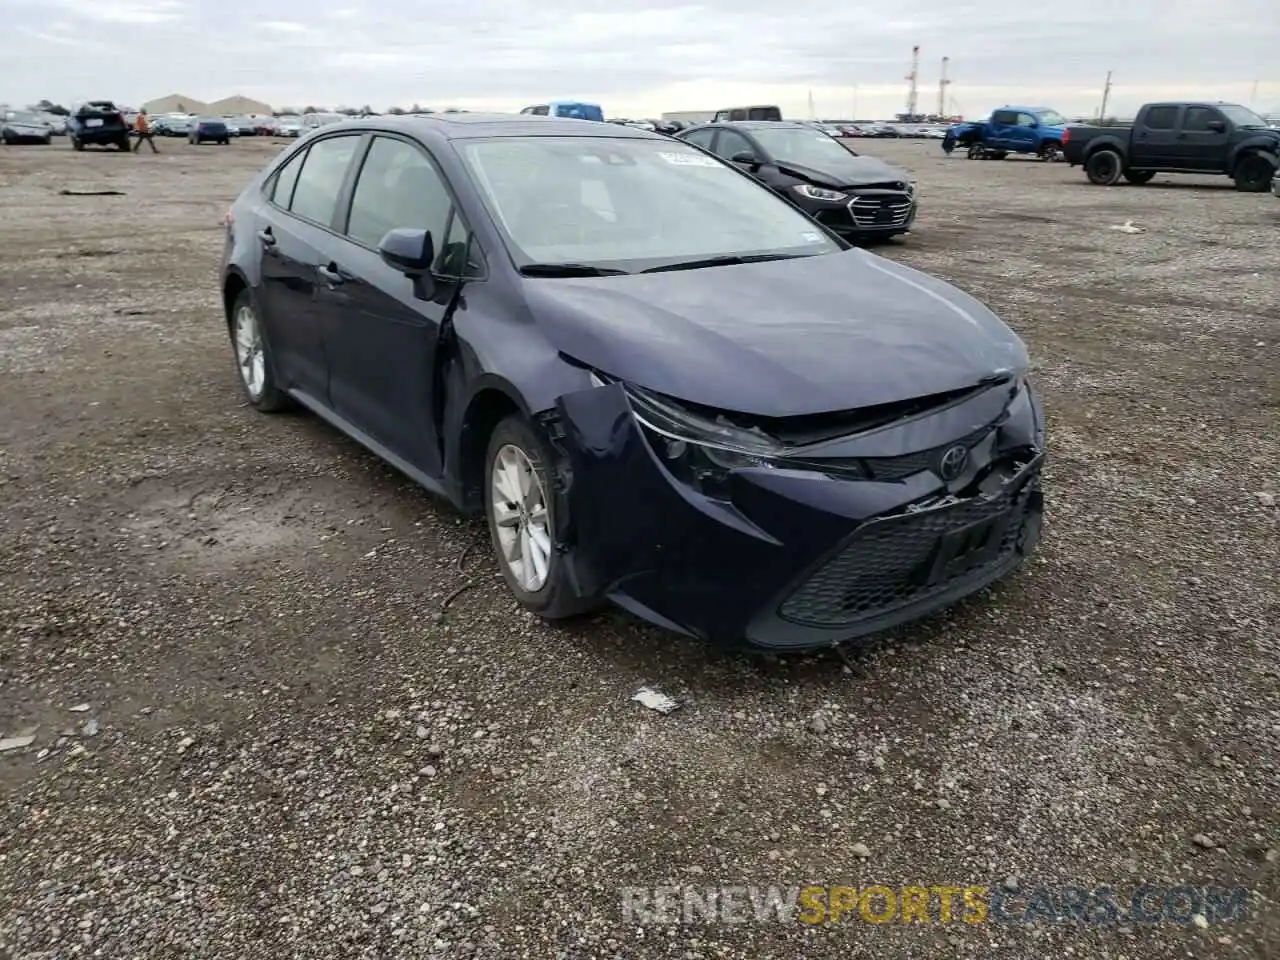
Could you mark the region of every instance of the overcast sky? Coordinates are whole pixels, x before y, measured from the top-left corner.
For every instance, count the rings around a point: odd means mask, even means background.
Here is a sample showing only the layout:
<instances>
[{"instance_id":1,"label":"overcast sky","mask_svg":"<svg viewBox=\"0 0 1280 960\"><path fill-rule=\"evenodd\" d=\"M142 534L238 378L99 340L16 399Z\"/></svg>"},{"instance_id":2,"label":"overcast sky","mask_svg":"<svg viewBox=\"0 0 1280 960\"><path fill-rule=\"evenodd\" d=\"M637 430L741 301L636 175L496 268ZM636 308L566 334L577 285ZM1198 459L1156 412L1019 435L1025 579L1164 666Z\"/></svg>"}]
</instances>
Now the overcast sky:
<instances>
[{"instance_id":1,"label":"overcast sky","mask_svg":"<svg viewBox=\"0 0 1280 960\"><path fill-rule=\"evenodd\" d=\"M1263 111L1280 108L1280 0L1072 0L1066 3L1012 3L1005 0L920 0L902 5L832 4L817 7L760 0L649 0L634 13L585 13L592 5L564 0L467 0L451 3L416 0L270 0L0 0L5 52L0 64L0 102L110 98L132 106L173 92L208 101L239 92L274 105L392 105L511 110L548 98L581 98L601 102L609 115L652 116L664 110L709 109L745 103L778 103L786 115L807 116L810 91L818 114L830 118L887 117L905 108L911 46L921 45L920 109L937 109L940 58L950 56L950 108L973 117L1003 103L1044 104L1072 114L1096 110L1107 70L1115 70L1112 104L1123 113L1149 98L1193 97L1249 103Z\"/></svg>"}]
</instances>

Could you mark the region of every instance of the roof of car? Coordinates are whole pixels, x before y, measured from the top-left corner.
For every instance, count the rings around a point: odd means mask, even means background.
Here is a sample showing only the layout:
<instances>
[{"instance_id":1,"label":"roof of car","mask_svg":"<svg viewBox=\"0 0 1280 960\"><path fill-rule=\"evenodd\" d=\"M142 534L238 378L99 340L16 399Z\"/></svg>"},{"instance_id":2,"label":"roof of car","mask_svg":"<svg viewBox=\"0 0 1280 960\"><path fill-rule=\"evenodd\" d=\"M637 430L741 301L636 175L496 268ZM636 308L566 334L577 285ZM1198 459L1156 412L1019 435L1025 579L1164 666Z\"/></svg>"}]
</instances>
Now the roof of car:
<instances>
[{"instance_id":1,"label":"roof of car","mask_svg":"<svg viewBox=\"0 0 1280 960\"><path fill-rule=\"evenodd\" d=\"M430 133L448 140L500 137L557 136L585 136L669 140L660 134L632 127L571 118L557 118L532 115L468 113L401 116L387 115L344 122L330 126L326 130L372 128L398 130L407 133Z\"/></svg>"},{"instance_id":2,"label":"roof of car","mask_svg":"<svg viewBox=\"0 0 1280 960\"><path fill-rule=\"evenodd\" d=\"M797 129L810 129L815 123L805 123L798 121L777 120L773 121L765 120L753 120L751 121L717 121L705 123L701 126L724 126L736 129L759 130L771 130L780 128Z\"/></svg>"}]
</instances>

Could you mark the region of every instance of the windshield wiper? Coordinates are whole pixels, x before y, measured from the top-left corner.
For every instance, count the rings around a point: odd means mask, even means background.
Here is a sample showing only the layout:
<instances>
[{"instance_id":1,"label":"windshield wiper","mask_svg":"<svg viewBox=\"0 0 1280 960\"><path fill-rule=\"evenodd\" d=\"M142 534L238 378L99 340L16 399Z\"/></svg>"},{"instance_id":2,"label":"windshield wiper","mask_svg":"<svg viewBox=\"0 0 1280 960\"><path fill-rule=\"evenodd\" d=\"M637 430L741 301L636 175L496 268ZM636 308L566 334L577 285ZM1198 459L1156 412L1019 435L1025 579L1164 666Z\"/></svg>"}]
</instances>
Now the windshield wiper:
<instances>
[{"instance_id":1,"label":"windshield wiper","mask_svg":"<svg viewBox=\"0 0 1280 960\"><path fill-rule=\"evenodd\" d=\"M768 261L790 259L811 256L810 254L756 254L752 255L728 255L683 261L655 266L639 272L648 273L696 269L725 265L736 265Z\"/></svg>"},{"instance_id":2,"label":"windshield wiper","mask_svg":"<svg viewBox=\"0 0 1280 960\"><path fill-rule=\"evenodd\" d=\"M582 263L565 262L561 263L533 263L522 266L519 271L522 275L534 277L595 277L625 275L629 271L613 268L601 267Z\"/></svg>"}]
</instances>

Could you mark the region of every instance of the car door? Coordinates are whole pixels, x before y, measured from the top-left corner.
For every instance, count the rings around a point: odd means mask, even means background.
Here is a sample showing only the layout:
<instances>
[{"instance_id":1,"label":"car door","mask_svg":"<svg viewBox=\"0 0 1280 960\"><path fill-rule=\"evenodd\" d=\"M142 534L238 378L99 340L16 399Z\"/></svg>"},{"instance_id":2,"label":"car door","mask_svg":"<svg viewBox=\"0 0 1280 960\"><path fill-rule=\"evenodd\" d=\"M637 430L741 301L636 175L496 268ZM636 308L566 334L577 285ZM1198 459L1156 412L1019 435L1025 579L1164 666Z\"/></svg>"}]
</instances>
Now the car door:
<instances>
[{"instance_id":1,"label":"car door","mask_svg":"<svg viewBox=\"0 0 1280 960\"><path fill-rule=\"evenodd\" d=\"M262 246L259 296L275 371L284 387L297 389L326 404L329 374L323 318L317 300L317 267L323 260L323 249L333 236L331 228L338 201L361 135L349 134L320 140L293 156L272 178L257 237Z\"/></svg>"},{"instance_id":2,"label":"car door","mask_svg":"<svg viewBox=\"0 0 1280 960\"><path fill-rule=\"evenodd\" d=\"M987 131L983 142L989 147L1002 150L1015 149L1011 132L1015 127L1017 118L1017 112L1006 110L995 110L992 114L987 126Z\"/></svg>"},{"instance_id":3,"label":"car door","mask_svg":"<svg viewBox=\"0 0 1280 960\"><path fill-rule=\"evenodd\" d=\"M382 260L377 248L388 231L402 227L430 230L440 263L461 229L453 198L442 173L424 148L408 139L381 133L372 138L353 186L341 249L326 266L323 295L329 301L332 326L329 392L334 411L370 438L429 477L441 475L438 435L433 414L434 369L440 325L452 303L455 284L438 282L429 300L417 297L414 282Z\"/></svg>"},{"instance_id":4,"label":"car door","mask_svg":"<svg viewBox=\"0 0 1280 960\"><path fill-rule=\"evenodd\" d=\"M1174 104L1150 106L1132 132L1129 166L1140 169L1181 169L1182 159L1179 155L1177 135L1181 108Z\"/></svg>"},{"instance_id":5,"label":"car door","mask_svg":"<svg viewBox=\"0 0 1280 960\"><path fill-rule=\"evenodd\" d=\"M1230 135L1229 125L1220 110L1208 105L1190 105L1184 109L1180 131L1176 138L1176 147L1180 160L1179 165L1189 169L1215 173L1224 173ZM1216 128L1209 126L1215 122Z\"/></svg>"},{"instance_id":6,"label":"car door","mask_svg":"<svg viewBox=\"0 0 1280 960\"><path fill-rule=\"evenodd\" d=\"M1019 111L1016 115L1014 124L1008 129L1007 136L1010 150L1023 153L1031 153L1036 152L1036 130L1038 126L1038 120L1029 113Z\"/></svg>"}]
</instances>

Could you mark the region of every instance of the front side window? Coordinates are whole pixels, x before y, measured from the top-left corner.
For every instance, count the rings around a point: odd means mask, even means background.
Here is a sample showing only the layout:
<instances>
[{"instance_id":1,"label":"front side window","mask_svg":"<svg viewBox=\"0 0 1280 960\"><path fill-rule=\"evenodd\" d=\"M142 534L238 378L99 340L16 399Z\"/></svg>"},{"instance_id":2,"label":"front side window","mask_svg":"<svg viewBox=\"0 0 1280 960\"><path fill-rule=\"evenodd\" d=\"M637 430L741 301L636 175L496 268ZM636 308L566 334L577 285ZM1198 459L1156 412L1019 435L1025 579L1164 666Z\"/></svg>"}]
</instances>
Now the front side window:
<instances>
[{"instance_id":1,"label":"front side window","mask_svg":"<svg viewBox=\"0 0 1280 960\"><path fill-rule=\"evenodd\" d=\"M1036 119L1031 114L1025 113L1019 113L1017 116L1017 125L1021 127L1028 128L1036 126Z\"/></svg>"},{"instance_id":2,"label":"front side window","mask_svg":"<svg viewBox=\"0 0 1280 960\"><path fill-rule=\"evenodd\" d=\"M1068 124L1067 120L1060 114L1055 111L1049 110L1037 112L1037 117L1042 125L1055 127L1064 126Z\"/></svg>"},{"instance_id":3,"label":"front side window","mask_svg":"<svg viewBox=\"0 0 1280 960\"><path fill-rule=\"evenodd\" d=\"M358 135L348 135L322 140L313 144L309 149L296 183L289 209L296 215L326 226L333 220L342 185L359 139Z\"/></svg>"},{"instance_id":4,"label":"front side window","mask_svg":"<svg viewBox=\"0 0 1280 960\"><path fill-rule=\"evenodd\" d=\"M1186 109L1184 118L1183 129L1188 132L1211 132L1208 125L1211 120L1223 120L1222 116L1214 109L1202 106L1191 106Z\"/></svg>"},{"instance_id":5,"label":"front side window","mask_svg":"<svg viewBox=\"0 0 1280 960\"><path fill-rule=\"evenodd\" d=\"M715 153L727 160L731 160L735 156L744 153L755 155L755 151L750 142L742 135L732 130L722 129L715 148Z\"/></svg>"},{"instance_id":6,"label":"front side window","mask_svg":"<svg viewBox=\"0 0 1280 960\"><path fill-rule=\"evenodd\" d=\"M399 228L429 229L438 248L444 241L444 234L452 201L442 178L432 163L420 149L402 140L380 136L374 138L359 174L353 194L346 232L350 238L370 248L376 248L388 231Z\"/></svg>"},{"instance_id":7,"label":"front side window","mask_svg":"<svg viewBox=\"0 0 1280 960\"><path fill-rule=\"evenodd\" d=\"M745 255L797 256L832 253L843 249L788 202L718 160L678 140L593 137L535 137L466 141L459 150L516 263L578 263L630 272L673 261Z\"/></svg>"}]
</instances>

